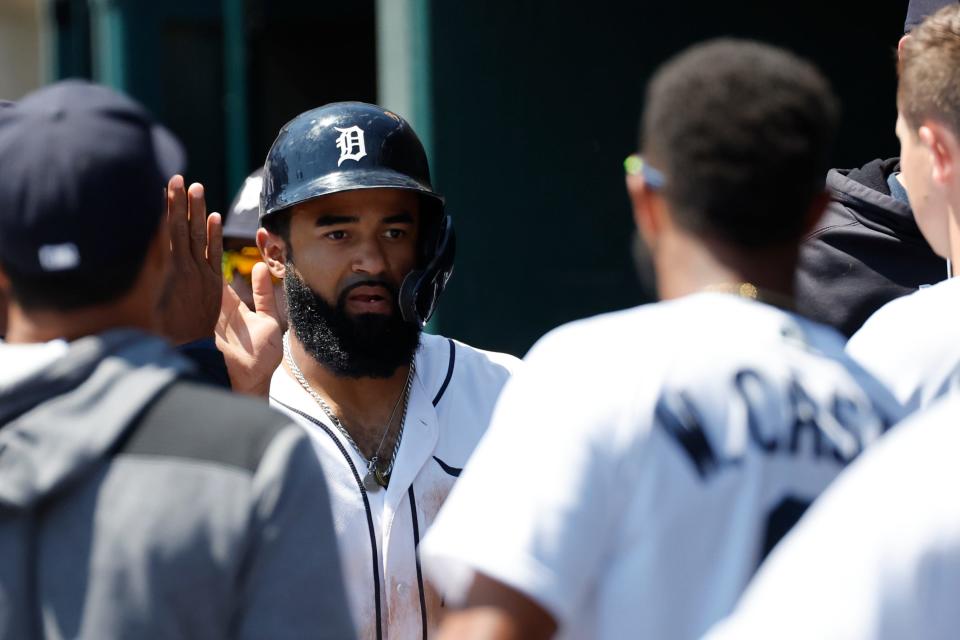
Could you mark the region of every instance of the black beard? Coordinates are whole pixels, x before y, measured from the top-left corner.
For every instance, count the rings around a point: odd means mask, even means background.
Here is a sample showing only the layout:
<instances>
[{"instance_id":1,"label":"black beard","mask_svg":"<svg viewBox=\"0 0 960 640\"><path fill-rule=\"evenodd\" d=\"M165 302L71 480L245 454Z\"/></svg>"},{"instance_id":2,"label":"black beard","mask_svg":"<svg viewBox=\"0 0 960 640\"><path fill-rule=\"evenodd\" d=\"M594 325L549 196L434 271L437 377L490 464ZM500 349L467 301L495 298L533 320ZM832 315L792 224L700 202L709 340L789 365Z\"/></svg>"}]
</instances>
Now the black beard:
<instances>
[{"instance_id":1,"label":"black beard","mask_svg":"<svg viewBox=\"0 0 960 640\"><path fill-rule=\"evenodd\" d=\"M284 287L287 299L289 323L302 346L315 360L338 376L354 378L388 378L401 366L410 363L419 344L420 326L404 321L399 310L397 288L383 279L369 279L353 283L341 293L335 307L329 304L306 284L295 272L292 263L287 263ZM378 314L362 314L351 317L345 311L348 294L353 288L363 285L379 285L387 288L392 296L394 310L390 315Z\"/></svg>"}]
</instances>

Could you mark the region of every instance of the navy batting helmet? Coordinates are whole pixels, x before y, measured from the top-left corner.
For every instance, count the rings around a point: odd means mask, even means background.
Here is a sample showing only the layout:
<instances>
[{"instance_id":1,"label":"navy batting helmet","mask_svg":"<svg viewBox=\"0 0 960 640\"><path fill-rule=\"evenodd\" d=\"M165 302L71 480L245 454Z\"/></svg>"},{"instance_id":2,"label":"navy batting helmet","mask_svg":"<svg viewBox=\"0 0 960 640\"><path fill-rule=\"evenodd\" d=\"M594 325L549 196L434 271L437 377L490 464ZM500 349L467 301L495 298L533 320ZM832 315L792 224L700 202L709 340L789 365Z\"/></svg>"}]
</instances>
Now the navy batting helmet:
<instances>
[{"instance_id":1,"label":"navy batting helmet","mask_svg":"<svg viewBox=\"0 0 960 640\"><path fill-rule=\"evenodd\" d=\"M403 118L378 106L359 102L340 102L326 105L303 113L284 125L267 155L260 201L260 220L312 199L338 192L371 188L394 188L410 190L421 194L421 254L418 268L406 276L400 288L399 305L404 320L424 325L434 312L439 297L452 273L455 250L455 239L451 217L445 213L444 198L432 188L427 158L419 138Z\"/></svg>"}]
</instances>

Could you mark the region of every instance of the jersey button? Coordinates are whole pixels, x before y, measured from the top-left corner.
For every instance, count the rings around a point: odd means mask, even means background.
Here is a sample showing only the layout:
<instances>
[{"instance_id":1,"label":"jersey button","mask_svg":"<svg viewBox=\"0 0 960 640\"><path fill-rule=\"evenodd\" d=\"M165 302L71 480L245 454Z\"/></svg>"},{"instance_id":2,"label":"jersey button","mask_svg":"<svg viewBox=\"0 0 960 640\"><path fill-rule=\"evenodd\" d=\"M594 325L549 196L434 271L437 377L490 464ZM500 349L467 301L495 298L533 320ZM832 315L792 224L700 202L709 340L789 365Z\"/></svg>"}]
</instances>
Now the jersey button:
<instances>
[{"instance_id":1,"label":"jersey button","mask_svg":"<svg viewBox=\"0 0 960 640\"><path fill-rule=\"evenodd\" d=\"M406 594L406 593L408 589L407 585L403 583L398 583L396 587L398 594L402 595Z\"/></svg>"}]
</instances>

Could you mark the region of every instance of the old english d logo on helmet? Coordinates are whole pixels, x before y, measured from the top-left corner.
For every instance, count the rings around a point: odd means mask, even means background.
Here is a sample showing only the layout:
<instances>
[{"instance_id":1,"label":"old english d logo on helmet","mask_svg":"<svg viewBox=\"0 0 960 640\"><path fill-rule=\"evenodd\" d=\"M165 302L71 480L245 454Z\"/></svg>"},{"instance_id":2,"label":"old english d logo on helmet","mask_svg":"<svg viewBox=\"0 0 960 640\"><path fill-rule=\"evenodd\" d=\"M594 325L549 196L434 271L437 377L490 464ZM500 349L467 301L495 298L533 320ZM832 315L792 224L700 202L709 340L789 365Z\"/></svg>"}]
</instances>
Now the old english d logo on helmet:
<instances>
[{"instance_id":1,"label":"old english d logo on helmet","mask_svg":"<svg viewBox=\"0 0 960 640\"><path fill-rule=\"evenodd\" d=\"M336 145L340 151L340 157L337 164L340 166L344 160L352 160L357 161L366 156L365 143L363 130L356 126L343 129L334 127L340 134L336 141Z\"/></svg>"},{"instance_id":2,"label":"old english d logo on helmet","mask_svg":"<svg viewBox=\"0 0 960 640\"><path fill-rule=\"evenodd\" d=\"M426 155L422 145L412 128L403 118L376 105L357 102L343 102L326 105L303 113L284 125L269 151L264 167L264 179L260 199L260 220L308 200L343 191L371 188L398 188L421 193L421 255L418 267L406 277L401 287L399 305L405 320L423 325L428 321L452 272L455 249L452 220L445 213L444 198L433 190Z\"/></svg>"}]
</instances>

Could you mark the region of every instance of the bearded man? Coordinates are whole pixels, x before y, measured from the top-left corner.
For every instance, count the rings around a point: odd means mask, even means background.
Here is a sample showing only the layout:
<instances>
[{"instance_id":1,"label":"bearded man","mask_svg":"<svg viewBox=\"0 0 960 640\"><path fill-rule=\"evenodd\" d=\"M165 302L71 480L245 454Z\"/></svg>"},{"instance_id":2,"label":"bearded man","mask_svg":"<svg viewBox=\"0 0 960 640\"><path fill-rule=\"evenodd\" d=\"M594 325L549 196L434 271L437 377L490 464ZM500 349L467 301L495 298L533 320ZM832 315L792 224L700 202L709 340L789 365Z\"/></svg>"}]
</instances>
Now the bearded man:
<instances>
[{"instance_id":1,"label":"bearded man","mask_svg":"<svg viewBox=\"0 0 960 640\"><path fill-rule=\"evenodd\" d=\"M443 337L422 332L451 273L455 246L452 223L441 196L433 190L424 148L408 123L397 115L374 105L353 102L330 104L302 114L283 127L266 158L257 243L271 276L284 280L290 330L283 337L283 359L269 383L270 402L305 426L324 465L350 604L360 638L426 638L438 624L443 604L422 578L416 549L488 424L498 393L518 361L511 356L481 351Z\"/></svg>"}]
</instances>

